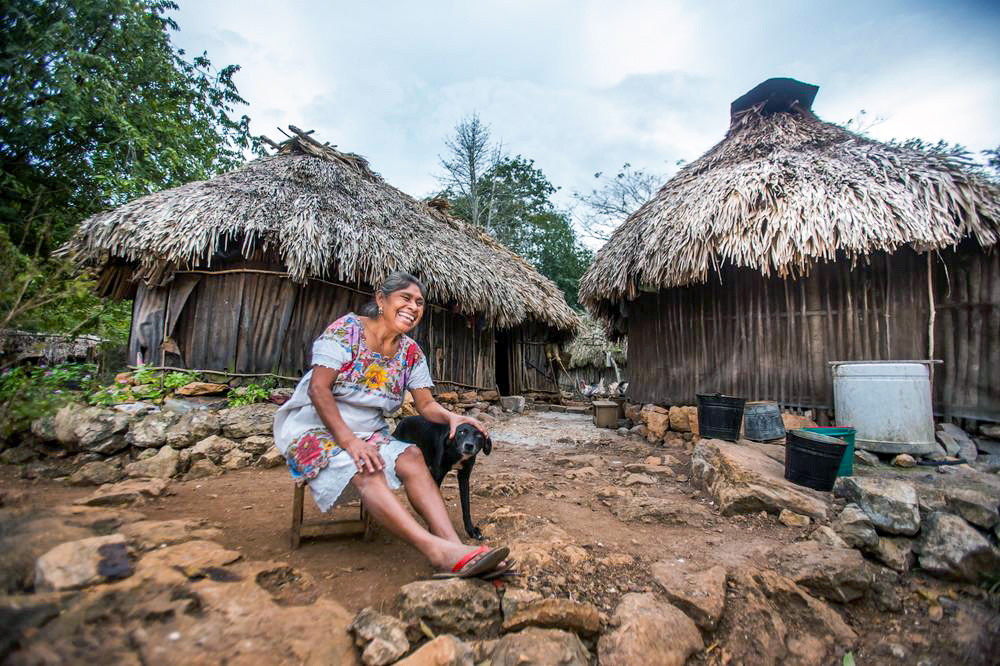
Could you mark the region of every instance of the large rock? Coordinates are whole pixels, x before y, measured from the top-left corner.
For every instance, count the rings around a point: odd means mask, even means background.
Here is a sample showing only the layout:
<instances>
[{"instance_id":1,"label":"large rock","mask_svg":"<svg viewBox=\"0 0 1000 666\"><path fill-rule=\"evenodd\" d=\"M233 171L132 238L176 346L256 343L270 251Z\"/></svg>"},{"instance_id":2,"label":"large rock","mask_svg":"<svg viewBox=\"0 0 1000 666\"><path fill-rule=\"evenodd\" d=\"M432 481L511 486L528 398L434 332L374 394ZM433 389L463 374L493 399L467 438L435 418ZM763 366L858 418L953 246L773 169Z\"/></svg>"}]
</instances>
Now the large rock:
<instances>
[{"instance_id":1,"label":"large rock","mask_svg":"<svg viewBox=\"0 0 1000 666\"><path fill-rule=\"evenodd\" d=\"M806 416L795 414L788 412L783 412L782 417L783 425L786 431L810 427L817 427L817 423L812 419Z\"/></svg>"},{"instance_id":2,"label":"large rock","mask_svg":"<svg viewBox=\"0 0 1000 666\"><path fill-rule=\"evenodd\" d=\"M498 598L491 584L479 580L449 579L421 581L410 583L400 588L399 601L401 618L410 626L411 637L418 638L420 622L424 622L435 633L454 634L460 637L477 638L496 636L501 626Z\"/></svg>"},{"instance_id":3,"label":"large rock","mask_svg":"<svg viewBox=\"0 0 1000 666\"><path fill-rule=\"evenodd\" d=\"M0 464L14 465L18 465L26 463L37 457L37 452L30 446L22 444L21 445L9 448L0 453Z\"/></svg>"},{"instance_id":4,"label":"large rock","mask_svg":"<svg viewBox=\"0 0 1000 666\"><path fill-rule=\"evenodd\" d=\"M893 570L903 573L909 570L914 562L913 541L904 537L897 537L879 536L874 546L865 550L877 560Z\"/></svg>"},{"instance_id":5,"label":"large rock","mask_svg":"<svg viewBox=\"0 0 1000 666\"><path fill-rule=\"evenodd\" d=\"M263 454L274 446L274 440L272 436L260 435L256 435L245 439L238 443L239 449L245 452L255 456Z\"/></svg>"},{"instance_id":6,"label":"large rock","mask_svg":"<svg viewBox=\"0 0 1000 666\"><path fill-rule=\"evenodd\" d=\"M598 643L599 662L603 666L631 666L637 664L652 666L682 666L690 655L704 648L701 636L694 622L676 607L648 593L631 593L624 596L616 610L611 622L616 628L602 636Z\"/></svg>"},{"instance_id":7,"label":"large rock","mask_svg":"<svg viewBox=\"0 0 1000 666\"><path fill-rule=\"evenodd\" d=\"M647 438L655 441L662 439L670 428L670 421L669 410L663 407L653 404L645 404L640 411L640 418L646 427L647 433Z\"/></svg>"},{"instance_id":8,"label":"large rock","mask_svg":"<svg viewBox=\"0 0 1000 666\"><path fill-rule=\"evenodd\" d=\"M917 493L913 485L907 482L895 479L885 478L849 476L837 478L834 488L835 495L858 505L870 519L877 530L891 534L914 535L920 530L920 517Z\"/></svg>"},{"instance_id":9,"label":"large rock","mask_svg":"<svg viewBox=\"0 0 1000 666\"><path fill-rule=\"evenodd\" d=\"M833 525L834 531L851 547L865 549L877 546L879 538L869 517L857 504L849 503L844 508Z\"/></svg>"},{"instance_id":10,"label":"large rock","mask_svg":"<svg viewBox=\"0 0 1000 666\"><path fill-rule=\"evenodd\" d=\"M155 455L126 465L124 471L129 478L149 478L168 479L177 474L180 458L178 451L168 446L163 446Z\"/></svg>"},{"instance_id":11,"label":"large rock","mask_svg":"<svg viewBox=\"0 0 1000 666\"><path fill-rule=\"evenodd\" d=\"M651 570L653 578L669 601L691 617L700 628L709 631L714 629L722 615L725 604L726 569L719 565L700 570L687 561L681 560L663 560L652 565Z\"/></svg>"},{"instance_id":12,"label":"large rock","mask_svg":"<svg viewBox=\"0 0 1000 666\"><path fill-rule=\"evenodd\" d=\"M219 433L221 428L218 413L208 410L195 410L183 414L178 421L169 427L166 432L166 444L177 449L186 448L206 438Z\"/></svg>"},{"instance_id":13,"label":"large rock","mask_svg":"<svg viewBox=\"0 0 1000 666\"><path fill-rule=\"evenodd\" d=\"M526 402L524 396L504 396L500 398L501 406L504 411L520 414L524 412Z\"/></svg>"},{"instance_id":14,"label":"large rock","mask_svg":"<svg viewBox=\"0 0 1000 666\"><path fill-rule=\"evenodd\" d=\"M71 474L68 480L72 485L101 485L115 482L121 480L123 476L122 470L115 466L107 462L101 461L93 461L84 464Z\"/></svg>"},{"instance_id":15,"label":"large rock","mask_svg":"<svg viewBox=\"0 0 1000 666\"><path fill-rule=\"evenodd\" d=\"M800 665L839 663L841 656L852 648L858 636L829 605L813 597L805 589L775 571L753 567L730 572L731 596L727 603L726 617L736 618L731 622L724 619L715 637L731 657L730 663L774 666L779 664Z\"/></svg>"},{"instance_id":16,"label":"large rock","mask_svg":"<svg viewBox=\"0 0 1000 666\"><path fill-rule=\"evenodd\" d=\"M354 634L356 646L362 650L362 662L368 666L383 666L393 663L409 651L410 645L406 635L407 625L397 618L381 614L371 607L366 607L356 615L349 629Z\"/></svg>"},{"instance_id":17,"label":"large rock","mask_svg":"<svg viewBox=\"0 0 1000 666\"><path fill-rule=\"evenodd\" d=\"M239 449L234 449L224 454L222 461L222 465L225 469L234 470L245 468L250 466L253 461L253 455Z\"/></svg>"},{"instance_id":18,"label":"large rock","mask_svg":"<svg viewBox=\"0 0 1000 666\"><path fill-rule=\"evenodd\" d=\"M396 666L473 666L474 662L472 650L466 643L450 635L443 635L435 638L401 661L396 662Z\"/></svg>"},{"instance_id":19,"label":"large rock","mask_svg":"<svg viewBox=\"0 0 1000 666\"><path fill-rule=\"evenodd\" d=\"M813 594L840 603L846 603L862 597L871 585L871 577L864 559L858 551L852 548L836 548L823 546L814 540L792 543L774 552L776 569L787 577Z\"/></svg>"},{"instance_id":20,"label":"large rock","mask_svg":"<svg viewBox=\"0 0 1000 666\"><path fill-rule=\"evenodd\" d=\"M113 410L94 407L86 408L76 404L71 404L63 407L56 413L54 427L57 440L69 451L80 449L110 455L127 447L126 434L131 418L128 414Z\"/></svg>"},{"instance_id":21,"label":"large rock","mask_svg":"<svg viewBox=\"0 0 1000 666\"><path fill-rule=\"evenodd\" d=\"M997 498L973 489L947 486L942 489L945 505L948 511L957 515L976 526L988 530L1000 523L1000 514L998 514L998 503Z\"/></svg>"},{"instance_id":22,"label":"large rock","mask_svg":"<svg viewBox=\"0 0 1000 666\"><path fill-rule=\"evenodd\" d=\"M927 519L916 547L919 554L919 563L922 568L937 576L976 583L987 574L996 574L1000 569L1000 552L979 532L959 517L941 512L933 512Z\"/></svg>"},{"instance_id":23,"label":"large rock","mask_svg":"<svg viewBox=\"0 0 1000 666\"><path fill-rule=\"evenodd\" d=\"M119 532L124 536L135 551L142 552L195 540L211 541L222 537L223 533L220 529L209 526L204 519L174 519L165 521L147 520L141 520L124 524L119 528Z\"/></svg>"},{"instance_id":24,"label":"large rock","mask_svg":"<svg viewBox=\"0 0 1000 666\"><path fill-rule=\"evenodd\" d=\"M132 422L126 439L134 446L144 448L158 448L166 444L167 430L178 421L179 417L176 413L161 411Z\"/></svg>"},{"instance_id":25,"label":"large rock","mask_svg":"<svg viewBox=\"0 0 1000 666\"><path fill-rule=\"evenodd\" d=\"M936 438L943 448L948 456L958 457L961 449L956 439L950 434L946 432L940 431L936 433Z\"/></svg>"},{"instance_id":26,"label":"large rock","mask_svg":"<svg viewBox=\"0 0 1000 666\"><path fill-rule=\"evenodd\" d=\"M195 462L191 464L189 469L185 476L185 480L195 480L204 478L208 478L224 474L224 470L207 458Z\"/></svg>"},{"instance_id":27,"label":"large rock","mask_svg":"<svg viewBox=\"0 0 1000 666\"><path fill-rule=\"evenodd\" d=\"M635 522L653 524L703 526L707 521L713 517L710 511L700 504L685 503L681 504L674 500L654 497L636 496L626 496L612 506L612 513L620 520L624 522Z\"/></svg>"},{"instance_id":28,"label":"large rock","mask_svg":"<svg viewBox=\"0 0 1000 666\"><path fill-rule=\"evenodd\" d=\"M672 406L669 411L669 422L671 430L679 432L690 432L697 431L698 426L697 421L697 407L689 406Z\"/></svg>"},{"instance_id":29,"label":"large rock","mask_svg":"<svg viewBox=\"0 0 1000 666\"><path fill-rule=\"evenodd\" d=\"M600 631L600 619L598 610L593 605L560 598L548 598L529 602L523 605L510 617L506 617L503 626L503 632L514 632L529 626L567 630L584 635L594 635Z\"/></svg>"},{"instance_id":30,"label":"large rock","mask_svg":"<svg viewBox=\"0 0 1000 666\"><path fill-rule=\"evenodd\" d=\"M35 420L31 422L30 431L36 438L43 442L54 442L59 440L56 432L55 415L51 414Z\"/></svg>"},{"instance_id":31,"label":"large rock","mask_svg":"<svg viewBox=\"0 0 1000 666\"><path fill-rule=\"evenodd\" d=\"M191 450L191 462L195 463L201 460L207 459L216 464L220 464L226 454L237 447L235 442L227 438L216 435L212 435L198 442Z\"/></svg>"},{"instance_id":32,"label":"large rock","mask_svg":"<svg viewBox=\"0 0 1000 666\"><path fill-rule=\"evenodd\" d=\"M974 462L977 457L977 449L975 444L971 437L963 429L956 425L951 423L939 423L937 427L938 432L947 435L947 438L938 438L943 440L942 444L950 455L955 455L968 462ZM956 453L952 453L953 448L948 445L953 444L958 449Z\"/></svg>"},{"instance_id":33,"label":"large rock","mask_svg":"<svg viewBox=\"0 0 1000 666\"><path fill-rule=\"evenodd\" d=\"M142 480L132 480L101 486L90 496L76 500L74 504L89 506L114 506L140 504L150 499L158 498L165 492L169 482L163 479L144 479Z\"/></svg>"},{"instance_id":34,"label":"large rock","mask_svg":"<svg viewBox=\"0 0 1000 666\"><path fill-rule=\"evenodd\" d=\"M251 405L227 409L220 412L219 416L222 433L226 438L240 439L256 435L270 435L273 431L273 420L274 414L278 407L272 403L259 403Z\"/></svg>"},{"instance_id":35,"label":"large rock","mask_svg":"<svg viewBox=\"0 0 1000 666\"><path fill-rule=\"evenodd\" d=\"M123 578L132 574L132 566L129 560L125 537L120 534L112 534L63 543L47 552L38 559L35 570L35 588L41 590L60 590L77 589L108 580Z\"/></svg>"},{"instance_id":36,"label":"large rock","mask_svg":"<svg viewBox=\"0 0 1000 666\"><path fill-rule=\"evenodd\" d=\"M763 512L778 514L785 509L822 521L826 518L828 505L822 494L796 485L784 479L784 466L772 459L762 450L752 446L716 440L700 440L695 446L691 459L692 483L712 496L723 515Z\"/></svg>"},{"instance_id":37,"label":"large rock","mask_svg":"<svg viewBox=\"0 0 1000 666\"><path fill-rule=\"evenodd\" d=\"M273 446L259 457L256 463L257 466L265 468L271 468L279 466L285 463L285 458L281 452Z\"/></svg>"},{"instance_id":38,"label":"large rock","mask_svg":"<svg viewBox=\"0 0 1000 666\"><path fill-rule=\"evenodd\" d=\"M492 654L491 662L493 666L588 666L591 662L589 652L577 636L572 633L555 629L546 629L530 627L519 632L505 634L497 643Z\"/></svg>"}]
</instances>

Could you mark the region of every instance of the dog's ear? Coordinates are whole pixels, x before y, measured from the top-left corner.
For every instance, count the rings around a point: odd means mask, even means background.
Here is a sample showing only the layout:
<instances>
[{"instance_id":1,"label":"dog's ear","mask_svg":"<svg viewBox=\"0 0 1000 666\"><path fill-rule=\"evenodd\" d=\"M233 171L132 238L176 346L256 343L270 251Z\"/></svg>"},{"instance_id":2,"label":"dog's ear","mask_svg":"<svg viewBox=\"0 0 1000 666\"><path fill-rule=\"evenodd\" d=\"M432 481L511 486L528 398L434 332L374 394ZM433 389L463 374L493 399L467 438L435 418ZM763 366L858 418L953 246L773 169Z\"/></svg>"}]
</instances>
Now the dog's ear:
<instances>
[{"instance_id":1,"label":"dog's ear","mask_svg":"<svg viewBox=\"0 0 1000 666\"><path fill-rule=\"evenodd\" d=\"M492 448L492 442L491 437L487 436L483 447L483 451L485 455L490 455Z\"/></svg>"}]
</instances>

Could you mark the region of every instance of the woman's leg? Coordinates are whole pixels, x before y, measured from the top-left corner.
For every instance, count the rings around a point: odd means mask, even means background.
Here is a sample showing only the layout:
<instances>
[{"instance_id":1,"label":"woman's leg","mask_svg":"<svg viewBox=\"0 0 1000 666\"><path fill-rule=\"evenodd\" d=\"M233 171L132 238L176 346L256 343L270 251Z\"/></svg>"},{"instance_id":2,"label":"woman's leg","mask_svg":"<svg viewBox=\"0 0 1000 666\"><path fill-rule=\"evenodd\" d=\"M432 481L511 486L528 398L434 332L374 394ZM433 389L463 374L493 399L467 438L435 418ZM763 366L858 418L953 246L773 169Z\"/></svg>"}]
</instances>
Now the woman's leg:
<instances>
[{"instance_id":1,"label":"woman's leg","mask_svg":"<svg viewBox=\"0 0 1000 666\"><path fill-rule=\"evenodd\" d=\"M397 536L412 544L438 569L446 570L475 548L441 538L425 530L402 505L390 489L383 473L358 473L353 477L352 482L358 490L366 509L376 521Z\"/></svg>"},{"instance_id":2,"label":"woman's leg","mask_svg":"<svg viewBox=\"0 0 1000 666\"><path fill-rule=\"evenodd\" d=\"M429 526L430 532L439 537L455 543L462 543L453 525L443 500L440 490L431 476L420 451L416 446L410 446L399 455L395 462L396 473L403 484L409 500L414 509L422 516Z\"/></svg>"}]
</instances>

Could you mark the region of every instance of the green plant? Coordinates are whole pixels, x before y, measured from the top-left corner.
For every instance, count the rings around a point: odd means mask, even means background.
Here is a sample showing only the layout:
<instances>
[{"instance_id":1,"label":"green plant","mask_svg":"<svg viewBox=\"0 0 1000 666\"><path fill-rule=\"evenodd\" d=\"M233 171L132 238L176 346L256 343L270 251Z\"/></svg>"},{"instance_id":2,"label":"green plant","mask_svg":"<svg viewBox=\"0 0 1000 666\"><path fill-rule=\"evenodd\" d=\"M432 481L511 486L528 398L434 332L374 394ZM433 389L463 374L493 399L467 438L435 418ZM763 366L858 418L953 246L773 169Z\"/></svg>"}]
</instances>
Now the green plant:
<instances>
[{"instance_id":1,"label":"green plant","mask_svg":"<svg viewBox=\"0 0 1000 666\"><path fill-rule=\"evenodd\" d=\"M231 389L227 397L229 407L240 407L268 400L270 396L270 390L259 384L252 383L245 386Z\"/></svg>"},{"instance_id":2,"label":"green plant","mask_svg":"<svg viewBox=\"0 0 1000 666\"><path fill-rule=\"evenodd\" d=\"M155 369L147 365L142 365L132 374L132 380L135 385L142 385L151 384L159 381L159 375Z\"/></svg>"},{"instance_id":3,"label":"green plant","mask_svg":"<svg viewBox=\"0 0 1000 666\"><path fill-rule=\"evenodd\" d=\"M165 390L172 391L191 383L199 381L199 375L196 373L174 371L167 374L163 379L163 385Z\"/></svg>"},{"instance_id":4,"label":"green plant","mask_svg":"<svg viewBox=\"0 0 1000 666\"><path fill-rule=\"evenodd\" d=\"M52 413L62 405L85 396L96 384L97 365L86 363L65 363L52 366L21 366L5 370L0 376L0 438L6 438L13 434L27 429L32 421Z\"/></svg>"}]
</instances>

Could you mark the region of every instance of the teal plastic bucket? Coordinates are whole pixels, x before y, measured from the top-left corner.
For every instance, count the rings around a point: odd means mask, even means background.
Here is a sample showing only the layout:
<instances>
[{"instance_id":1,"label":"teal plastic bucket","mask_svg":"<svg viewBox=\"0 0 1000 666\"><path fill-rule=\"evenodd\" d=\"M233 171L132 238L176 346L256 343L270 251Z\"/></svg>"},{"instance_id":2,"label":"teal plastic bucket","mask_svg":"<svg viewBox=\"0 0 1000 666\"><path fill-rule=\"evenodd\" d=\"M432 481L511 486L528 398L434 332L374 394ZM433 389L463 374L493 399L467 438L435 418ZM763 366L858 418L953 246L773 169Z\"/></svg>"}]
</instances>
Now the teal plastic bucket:
<instances>
[{"instance_id":1,"label":"teal plastic bucket","mask_svg":"<svg viewBox=\"0 0 1000 666\"><path fill-rule=\"evenodd\" d=\"M855 445L855 441L856 429L848 427L809 427L802 430L817 433L837 438L843 441L848 445L837 473L837 477L844 476L851 476L853 473L853 464Z\"/></svg>"}]
</instances>

